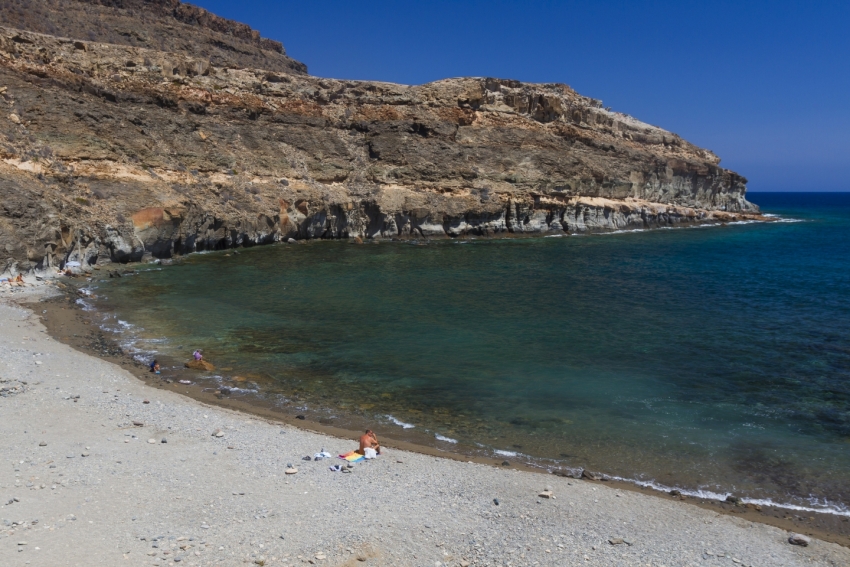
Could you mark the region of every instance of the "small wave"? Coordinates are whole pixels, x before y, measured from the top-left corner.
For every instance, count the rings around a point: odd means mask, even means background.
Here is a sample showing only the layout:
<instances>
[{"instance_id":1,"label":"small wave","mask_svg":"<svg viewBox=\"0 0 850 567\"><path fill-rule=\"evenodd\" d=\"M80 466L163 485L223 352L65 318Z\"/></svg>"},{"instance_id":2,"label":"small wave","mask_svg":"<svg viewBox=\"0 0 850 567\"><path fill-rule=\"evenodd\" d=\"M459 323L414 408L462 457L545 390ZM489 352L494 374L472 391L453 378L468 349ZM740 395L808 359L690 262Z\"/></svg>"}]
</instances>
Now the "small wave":
<instances>
[{"instance_id":1,"label":"small wave","mask_svg":"<svg viewBox=\"0 0 850 567\"><path fill-rule=\"evenodd\" d=\"M502 450L497 450L499 449L493 451L495 452L495 453L502 456L510 457L514 457L518 456L518 453L510 451Z\"/></svg>"},{"instance_id":2,"label":"small wave","mask_svg":"<svg viewBox=\"0 0 850 567\"><path fill-rule=\"evenodd\" d=\"M762 499L742 497L740 501L745 504L751 504L763 506L768 506L798 511L823 513L850 517L850 511L845 507L838 507L827 502L821 503L814 499L812 507L777 502L771 499ZM700 489L695 490L676 488L684 495L709 500L724 501L732 494L727 492L722 493ZM652 481L644 481L615 476L611 479L630 483L649 488L662 492L668 492L674 488Z\"/></svg>"},{"instance_id":3,"label":"small wave","mask_svg":"<svg viewBox=\"0 0 850 567\"><path fill-rule=\"evenodd\" d=\"M640 229L620 229L612 231L606 231L597 233L603 235L621 234L628 233L635 233L644 232L649 229L638 228ZM672 227L659 227L662 228L674 228Z\"/></svg>"},{"instance_id":4,"label":"small wave","mask_svg":"<svg viewBox=\"0 0 850 567\"><path fill-rule=\"evenodd\" d=\"M394 417L394 416L388 414L384 416L395 424L402 427L402 428L407 429L413 428L416 426L415 425L403 422Z\"/></svg>"},{"instance_id":5,"label":"small wave","mask_svg":"<svg viewBox=\"0 0 850 567\"><path fill-rule=\"evenodd\" d=\"M443 436L439 434L435 434L435 438L440 441L442 441L455 444L457 443L457 440Z\"/></svg>"},{"instance_id":6,"label":"small wave","mask_svg":"<svg viewBox=\"0 0 850 567\"><path fill-rule=\"evenodd\" d=\"M120 326L126 329L130 329L135 327L131 324L125 321L118 319L117 321Z\"/></svg>"}]
</instances>

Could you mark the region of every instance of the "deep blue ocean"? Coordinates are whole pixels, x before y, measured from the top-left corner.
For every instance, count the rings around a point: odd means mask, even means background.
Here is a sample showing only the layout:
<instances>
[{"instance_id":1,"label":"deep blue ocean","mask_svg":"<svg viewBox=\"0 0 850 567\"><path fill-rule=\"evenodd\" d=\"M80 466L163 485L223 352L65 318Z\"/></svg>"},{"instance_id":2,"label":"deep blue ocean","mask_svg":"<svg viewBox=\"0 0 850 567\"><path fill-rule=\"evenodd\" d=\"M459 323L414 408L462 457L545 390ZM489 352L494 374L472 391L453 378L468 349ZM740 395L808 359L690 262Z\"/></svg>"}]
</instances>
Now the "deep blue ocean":
<instances>
[{"instance_id":1,"label":"deep blue ocean","mask_svg":"<svg viewBox=\"0 0 850 567\"><path fill-rule=\"evenodd\" d=\"M121 336L141 354L185 359L198 347L220 370L204 380L240 386L242 395L292 411L307 411L338 425L371 423L380 434L434 444L440 448L559 468L590 468L621 478L723 498L727 493L787 505L844 512L850 511L850 193L753 193L748 198L779 219L775 222L561 237L365 243L317 242L194 255L173 266L143 268L137 276L92 283L102 312L126 322Z\"/></svg>"}]
</instances>

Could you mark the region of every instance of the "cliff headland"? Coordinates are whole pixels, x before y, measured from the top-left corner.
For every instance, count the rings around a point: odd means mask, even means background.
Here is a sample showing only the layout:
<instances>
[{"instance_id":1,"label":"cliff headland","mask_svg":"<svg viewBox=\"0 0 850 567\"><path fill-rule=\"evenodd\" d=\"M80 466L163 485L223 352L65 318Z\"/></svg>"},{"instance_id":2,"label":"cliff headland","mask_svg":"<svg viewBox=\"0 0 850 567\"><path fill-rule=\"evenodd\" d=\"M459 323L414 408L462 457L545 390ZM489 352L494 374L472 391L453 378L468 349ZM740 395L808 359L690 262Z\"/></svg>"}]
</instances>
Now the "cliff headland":
<instances>
[{"instance_id":1,"label":"cliff headland","mask_svg":"<svg viewBox=\"0 0 850 567\"><path fill-rule=\"evenodd\" d=\"M17 0L0 6L0 231L0 272L62 266L72 260L84 265L170 257L177 254L294 239L331 238L411 238L479 235L567 233L757 219L759 210L745 199L746 179L719 166L719 158L672 133L609 109L563 84L530 84L495 78L454 78L416 86L310 77L304 65L288 57L280 43L260 37L255 30L174 0Z\"/></svg>"}]
</instances>

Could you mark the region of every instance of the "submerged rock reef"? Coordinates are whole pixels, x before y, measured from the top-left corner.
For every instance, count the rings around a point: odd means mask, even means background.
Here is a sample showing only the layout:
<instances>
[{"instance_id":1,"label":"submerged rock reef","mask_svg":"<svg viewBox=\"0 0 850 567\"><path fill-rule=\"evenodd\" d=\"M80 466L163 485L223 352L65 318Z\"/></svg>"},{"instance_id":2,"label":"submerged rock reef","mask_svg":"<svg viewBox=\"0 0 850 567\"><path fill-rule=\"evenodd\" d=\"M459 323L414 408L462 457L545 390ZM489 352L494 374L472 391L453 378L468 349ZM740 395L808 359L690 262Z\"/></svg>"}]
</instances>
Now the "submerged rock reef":
<instances>
[{"instance_id":1,"label":"submerged rock reef","mask_svg":"<svg viewBox=\"0 0 850 567\"><path fill-rule=\"evenodd\" d=\"M85 264L124 262L291 239L452 237L584 232L761 218L757 208L745 199L746 179L719 166L719 158L671 133L612 110L562 84L530 84L494 78L455 78L417 86L318 78L308 75L304 65L288 57L280 44L260 37L254 30L173 0L11 0L0 11L0 31L0 272L60 266L72 260ZM94 13L98 24L86 27Z\"/></svg>"}]
</instances>

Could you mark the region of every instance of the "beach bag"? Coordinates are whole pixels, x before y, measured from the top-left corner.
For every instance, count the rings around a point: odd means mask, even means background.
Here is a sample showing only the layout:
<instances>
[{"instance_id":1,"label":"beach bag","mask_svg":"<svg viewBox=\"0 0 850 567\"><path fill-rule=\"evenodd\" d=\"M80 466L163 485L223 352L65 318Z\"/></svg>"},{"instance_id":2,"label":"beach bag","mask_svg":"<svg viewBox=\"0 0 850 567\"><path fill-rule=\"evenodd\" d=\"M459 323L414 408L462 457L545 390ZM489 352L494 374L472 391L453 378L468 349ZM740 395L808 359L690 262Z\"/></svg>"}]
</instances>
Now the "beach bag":
<instances>
[{"instance_id":1,"label":"beach bag","mask_svg":"<svg viewBox=\"0 0 850 567\"><path fill-rule=\"evenodd\" d=\"M364 451L364 455L365 459L372 459L377 457L377 452L372 448L365 448Z\"/></svg>"}]
</instances>

